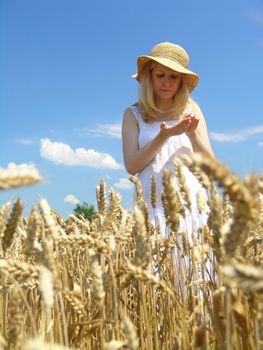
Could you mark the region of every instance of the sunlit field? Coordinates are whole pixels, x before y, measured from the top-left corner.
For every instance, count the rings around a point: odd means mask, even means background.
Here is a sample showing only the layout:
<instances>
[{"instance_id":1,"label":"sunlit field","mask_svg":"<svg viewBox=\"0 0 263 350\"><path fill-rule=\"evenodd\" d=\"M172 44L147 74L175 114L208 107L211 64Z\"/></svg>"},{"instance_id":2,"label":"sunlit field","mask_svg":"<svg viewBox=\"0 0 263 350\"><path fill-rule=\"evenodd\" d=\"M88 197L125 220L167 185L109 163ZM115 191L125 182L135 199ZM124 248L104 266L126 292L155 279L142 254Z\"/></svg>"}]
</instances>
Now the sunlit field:
<instances>
[{"instance_id":1,"label":"sunlit field","mask_svg":"<svg viewBox=\"0 0 263 350\"><path fill-rule=\"evenodd\" d=\"M164 173L162 202L171 235L165 240L150 221L148 209L142 198L140 184L135 176L130 178L136 188L137 207L131 213L122 207L120 195L102 180L95 190L97 195L97 211L91 221L72 215L65 220L50 207L47 200L41 199L31 211L28 217L23 217L23 199L18 199L13 203L5 203L0 210L1 257L0 262L0 313L0 349L83 349L87 350L148 349L182 350L195 349L246 350L263 349L263 243L263 176L251 174L242 181L226 167L197 154L193 158L182 157L180 165L176 165L181 192L175 192L169 170ZM183 220L191 204L180 166L186 166L195 174L206 190L210 210L209 215L195 237L189 238L186 232L180 231L179 220ZM42 180L36 171L24 172L0 170L0 190L6 190L19 186L36 184ZM197 199L199 213L205 215L206 198L200 194ZM156 207L155 181L152 177L152 206Z\"/></svg>"}]
</instances>

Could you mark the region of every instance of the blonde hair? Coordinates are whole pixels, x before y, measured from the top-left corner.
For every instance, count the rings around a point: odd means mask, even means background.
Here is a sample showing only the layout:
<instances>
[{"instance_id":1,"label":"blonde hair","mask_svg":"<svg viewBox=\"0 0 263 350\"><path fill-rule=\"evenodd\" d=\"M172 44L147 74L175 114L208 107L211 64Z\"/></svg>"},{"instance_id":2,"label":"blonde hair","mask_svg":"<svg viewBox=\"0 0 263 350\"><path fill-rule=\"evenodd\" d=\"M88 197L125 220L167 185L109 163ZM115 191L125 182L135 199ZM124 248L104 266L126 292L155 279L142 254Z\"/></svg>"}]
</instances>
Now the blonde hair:
<instances>
[{"instance_id":1,"label":"blonde hair","mask_svg":"<svg viewBox=\"0 0 263 350\"><path fill-rule=\"evenodd\" d=\"M155 117L156 113L161 112L157 107L155 103L154 94L152 85L151 74L152 69L156 63L152 61L150 61L145 64L142 75L140 81L140 87L138 105L140 109L143 118L145 122L152 122L156 120ZM184 110L189 98L189 91L184 81L183 76L182 78L181 84L180 88L173 98L173 106L170 111L178 117L182 114L183 110Z\"/></svg>"}]
</instances>

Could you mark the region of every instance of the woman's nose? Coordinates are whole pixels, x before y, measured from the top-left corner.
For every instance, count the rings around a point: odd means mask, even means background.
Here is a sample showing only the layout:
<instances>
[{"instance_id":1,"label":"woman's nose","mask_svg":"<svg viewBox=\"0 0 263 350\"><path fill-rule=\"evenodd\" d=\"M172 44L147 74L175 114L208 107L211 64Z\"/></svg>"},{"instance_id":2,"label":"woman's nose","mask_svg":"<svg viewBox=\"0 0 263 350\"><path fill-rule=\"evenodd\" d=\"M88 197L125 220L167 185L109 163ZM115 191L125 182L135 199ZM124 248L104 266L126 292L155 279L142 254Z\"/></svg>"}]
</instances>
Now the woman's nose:
<instances>
[{"instance_id":1,"label":"woman's nose","mask_svg":"<svg viewBox=\"0 0 263 350\"><path fill-rule=\"evenodd\" d=\"M170 82L169 78L165 78L163 82L163 83L165 86L169 86L170 84Z\"/></svg>"}]
</instances>

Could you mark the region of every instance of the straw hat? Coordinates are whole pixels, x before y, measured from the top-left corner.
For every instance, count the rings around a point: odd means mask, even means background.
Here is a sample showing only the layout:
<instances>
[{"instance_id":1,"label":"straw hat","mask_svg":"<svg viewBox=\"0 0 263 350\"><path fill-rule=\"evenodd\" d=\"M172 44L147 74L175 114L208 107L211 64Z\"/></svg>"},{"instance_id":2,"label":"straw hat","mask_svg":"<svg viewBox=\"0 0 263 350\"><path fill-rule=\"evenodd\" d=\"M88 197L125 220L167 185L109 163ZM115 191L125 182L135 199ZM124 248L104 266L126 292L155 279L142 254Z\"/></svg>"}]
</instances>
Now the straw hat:
<instances>
[{"instance_id":1,"label":"straw hat","mask_svg":"<svg viewBox=\"0 0 263 350\"><path fill-rule=\"evenodd\" d=\"M168 42L163 42L153 47L150 55L143 55L138 57L137 61L138 73L133 75L132 77L138 80L141 78L145 64L150 60L155 61L175 71L183 74L183 78L190 92L193 91L199 80L199 76L195 73L191 71L187 68L189 61L189 57L186 51L179 45Z\"/></svg>"}]
</instances>

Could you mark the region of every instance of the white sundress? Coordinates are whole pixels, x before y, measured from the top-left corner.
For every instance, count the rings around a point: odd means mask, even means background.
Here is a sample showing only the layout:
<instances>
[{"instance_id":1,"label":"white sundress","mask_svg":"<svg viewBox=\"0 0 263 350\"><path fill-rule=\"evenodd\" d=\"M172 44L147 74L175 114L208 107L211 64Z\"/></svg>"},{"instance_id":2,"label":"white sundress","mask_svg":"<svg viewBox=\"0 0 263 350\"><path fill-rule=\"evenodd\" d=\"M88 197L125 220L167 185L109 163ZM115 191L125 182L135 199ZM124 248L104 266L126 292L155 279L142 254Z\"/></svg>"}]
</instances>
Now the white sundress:
<instances>
[{"instance_id":1,"label":"white sundress","mask_svg":"<svg viewBox=\"0 0 263 350\"><path fill-rule=\"evenodd\" d=\"M193 152L192 146L189 139L185 133L168 138L153 159L137 176L141 183L142 187L142 194L144 199L148 206L152 224L160 226L161 235L166 239L169 235L169 229L167 226L161 199L161 195L163 190L162 180L163 172L165 168L175 174L174 169L174 160L178 157ZM186 209L186 218L180 218L179 229L181 231L186 231L188 234L188 239L192 242L192 237L196 235L199 228L205 224L207 220L207 213L203 214L200 214L197 207L196 196L199 191L203 191L203 195L206 196L205 190L195 176L183 165L183 172L187 186L188 186L191 203L191 211ZM160 129L161 121L157 121L150 123L146 123L143 119L138 106L132 105L130 108L134 114L139 126L139 132L138 143L140 149L144 147L159 133ZM155 174L157 189L157 199L156 208L154 209L151 204L151 176ZM175 190L179 191L176 175L174 175L174 182ZM165 122L169 125L173 125L179 122L176 120L170 120Z\"/></svg>"}]
</instances>

